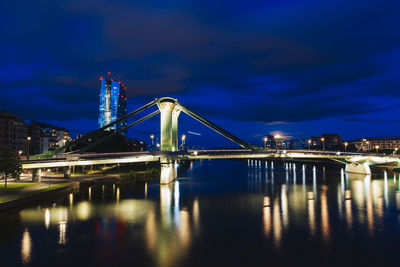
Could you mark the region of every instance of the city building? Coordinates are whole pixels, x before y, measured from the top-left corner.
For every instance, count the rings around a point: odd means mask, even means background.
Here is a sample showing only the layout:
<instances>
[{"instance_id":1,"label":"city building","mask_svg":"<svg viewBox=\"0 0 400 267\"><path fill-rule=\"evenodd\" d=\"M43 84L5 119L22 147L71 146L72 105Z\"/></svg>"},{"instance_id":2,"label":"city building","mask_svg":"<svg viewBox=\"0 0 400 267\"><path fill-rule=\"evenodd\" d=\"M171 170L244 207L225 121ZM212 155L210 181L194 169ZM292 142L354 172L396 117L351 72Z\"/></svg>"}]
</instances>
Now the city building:
<instances>
[{"instance_id":1,"label":"city building","mask_svg":"<svg viewBox=\"0 0 400 267\"><path fill-rule=\"evenodd\" d=\"M397 151L400 147L400 137L374 137L370 138L364 138L355 140L350 143L352 144L356 147L357 151L373 151L386 150L390 150Z\"/></svg>"},{"instance_id":2,"label":"city building","mask_svg":"<svg viewBox=\"0 0 400 267\"><path fill-rule=\"evenodd\" d=\"M325 148L329 150L330 149L336 149L341 146L342 146L343 143L341 137L337 134L322 134L321 139L325 144Z\"/></svg>"},{"instance_id":3,"label":"city building","mask_svg":"<svg viewBox=\"0 0 400 267\"><path fill-rule=\"evenodd\" d=\"M110 72L108 72L108 78L100 77L101 84L99 106L99 111L98 124L100 128L112 122L125 115L126 115L126 88L121 81L117 81L112 78ZM122 129L127 126L127 121L123 120L117 124L110 127L105 130L112 130L117 131ZM124 131L121 134L126 136L128 132Z\"/></svg>"},{"instance_id":4,"label":"city building","mask_svg":"<svg viewBox=\"0 0 400 267\"><path fill-rule=\"evenodd\" d=\"M41 128L39 125L32 124L28 125L28 135L30 138L29 145L30 155L34 155L42 153L41 152L41 144L40 140Z\"/></svg>"},{"instance_id":5,"label":"city building","mask_svg":"<svg viewBox=\"0 0 400 267\"><path fill-rule=\"evenodd\" d=\"M35 129L35 133L39 128L39 153L46 153L54 150L64 146L65 143L69 142L71 138L69 132L64 128L40 122L32 121L30 127L31 129Z\"/></svg>"},{"instance_id":6,"label":"city building","mask_svg":"<svg viewBox=\"0 0 400 267\"><path fill-rule=\"evenodd\" d=\"M29 144L28 135L28 126L26 122L18 116L14 114L2 111L4 112L0 112L0 145L7 147L13 150L20 155L28 155L28 142Z\"/></svg>"}]
</instances>

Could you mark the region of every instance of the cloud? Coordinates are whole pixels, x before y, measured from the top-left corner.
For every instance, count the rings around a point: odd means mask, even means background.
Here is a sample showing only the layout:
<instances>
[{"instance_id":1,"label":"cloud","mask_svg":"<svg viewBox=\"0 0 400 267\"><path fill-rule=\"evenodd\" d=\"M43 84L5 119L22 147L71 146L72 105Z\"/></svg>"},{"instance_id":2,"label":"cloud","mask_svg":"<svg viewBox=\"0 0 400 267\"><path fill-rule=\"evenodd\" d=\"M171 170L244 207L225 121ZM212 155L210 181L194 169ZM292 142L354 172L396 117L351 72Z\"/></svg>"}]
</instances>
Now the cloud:
<instances>
[{"instance_id":1,"label":"cloud","mask_svg":"<svg viewBox=\"0 0 400 267\"><path fill-rule=\"evenodd\" d=\"M0 32L2 36L0 66L1 108L38 120L72 121L80 118L96 120L99 84L98 77L109 70L127 85L130 108L160 96L170 95L179 98L185 104L202 114L228 120L259 123L272 127L279 122L294 123L330 118L344 119L379 112L386 112L390 122L394 116L389 110L400 99L400 37L395 33L400 22L398 1L385 1L385 9L378 0L334 1L256 1L250 5L246 2L211 1L207 0L199 2L175 1L162 2L149 0L144 2L95 0L59 2L39 1L24 3L24 8L20 8L19 3L10 1L4 4Z\"/></svg>"}]
</instances>

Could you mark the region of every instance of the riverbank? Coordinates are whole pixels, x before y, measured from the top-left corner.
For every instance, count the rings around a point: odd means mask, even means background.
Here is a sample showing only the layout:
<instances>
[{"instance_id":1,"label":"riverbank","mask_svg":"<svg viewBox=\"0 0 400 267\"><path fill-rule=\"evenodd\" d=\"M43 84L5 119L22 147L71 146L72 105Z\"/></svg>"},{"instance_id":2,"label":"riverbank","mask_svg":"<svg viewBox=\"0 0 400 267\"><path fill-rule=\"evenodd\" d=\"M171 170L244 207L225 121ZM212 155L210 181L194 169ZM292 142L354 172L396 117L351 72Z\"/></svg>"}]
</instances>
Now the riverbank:
<instances>
[{"instance_id":1,"label":"riverbank","mask_svg":"<svg viewBox=\"0 0 400 267\"><path fill-rule=\"evenodd\" d=\"M159 173L153 170L154 171L147 171L131 172L126 174L116 175L103 175L99 176L93 175L73 175L70 179L66 179L60 175L47 176L43 176L40 183L25 182L21 183L9 183L7 189L0 190L0 212L20 208L40 202L59 195L76 191L81 187L105 184L116 183L135 182L148 181L158 177Z\"/></svg>"},{"instance_id":2,"label":"riverbank","mask_svg":"<svg viewBox=\"0 0 400 267\"><path fill-rule=\"evenodd\" d=\"M0 194L0 212L19 208L27 206L47 199L56 196L60 194L77 191L79 188L79 182L67 182L69 183L47 184L42 183L24 187L21 189L12 190L5 193Z\"/></svg>"}]
</instances>

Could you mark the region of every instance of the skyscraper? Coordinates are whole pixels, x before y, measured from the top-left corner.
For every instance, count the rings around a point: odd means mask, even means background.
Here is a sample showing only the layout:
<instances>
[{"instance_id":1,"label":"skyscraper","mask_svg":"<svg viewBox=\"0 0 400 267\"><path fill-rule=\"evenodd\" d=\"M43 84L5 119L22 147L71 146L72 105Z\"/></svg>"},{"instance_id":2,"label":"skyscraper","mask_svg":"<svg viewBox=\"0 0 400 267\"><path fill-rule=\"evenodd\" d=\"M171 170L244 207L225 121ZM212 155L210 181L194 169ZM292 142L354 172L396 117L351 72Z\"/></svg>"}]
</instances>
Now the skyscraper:
<instances>
[{"instance_id":1,"label":"skyscraper","mask_svg":"<svg viewBox=\"0 0 400 267\"><path fill-rule=\"evenodd\" d=\"M125 115L126 115L126 87L122 83L111 78L110 72L108 72L107 78L101 77L100 78L101 85L99 107L99 114L98 123L100 128L108 124ZM127 126L127 122L128 121L124 120L106 129L107 130L112 130L117 131ZM120 134L127 135L126 130Z\"/></svg>"}]
</instances>

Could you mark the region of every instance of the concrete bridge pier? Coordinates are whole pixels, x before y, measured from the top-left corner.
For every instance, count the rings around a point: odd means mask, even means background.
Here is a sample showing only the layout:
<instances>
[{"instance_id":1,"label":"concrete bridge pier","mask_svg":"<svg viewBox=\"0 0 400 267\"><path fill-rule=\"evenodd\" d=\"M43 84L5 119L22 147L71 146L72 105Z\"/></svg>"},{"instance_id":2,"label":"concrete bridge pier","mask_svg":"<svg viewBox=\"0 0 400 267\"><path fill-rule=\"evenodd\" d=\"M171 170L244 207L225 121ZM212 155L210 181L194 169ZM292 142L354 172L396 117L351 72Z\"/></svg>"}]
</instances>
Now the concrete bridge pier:
<instances>
[{"instance_id":1,"label":"concrete bridge pier","mask_svg":"<svg viewBox=\"0 0 400 267\"><path fill-rule=\"evenodd\" d=\"M168 157L166 157L160 159L161 167L160 180L160 184L163 185L168 184L174 181L177 177L177 162Z\"/></svg>"},{"instance_id":2,"label":"concrete bridge pier","mask_svg":"<svg viewBox=\"0 0 400 267\"><path fill-rule=\"evenodd\" d=\"M41 169L32 169L32 182L41 182Z\"/></svg>"},{"instance_id":3,"label":"concrete bridge pier","mask_svg":"<svg viewBox=\"0 0 400 267\"><path fill-rule=\"evenodd\" d=\"M65 168L64 166L64 178L71 178L71 168L70 166L66 166Z\"/></svg>"},{"instance_id":4,"label":"concrete bridge pier","mask_svg":"<svg viewBox=\"0 0 400 267\"><path fill-rule=\"evenodd\" d=\"M350 173L360 174L367 175L371 175L371 171L370 166L366 163L360 164L362 163L348 163L345 168L345 172Z\"/></svg>"}]
</instances>

